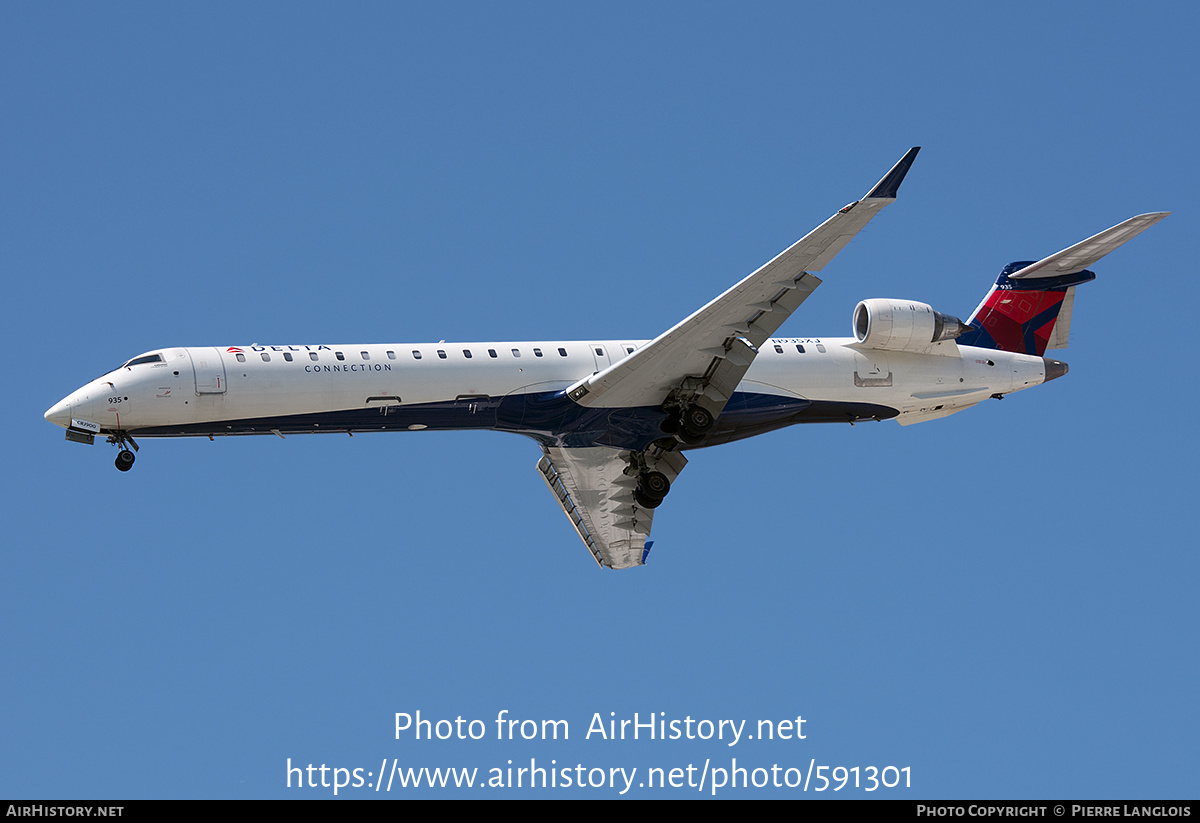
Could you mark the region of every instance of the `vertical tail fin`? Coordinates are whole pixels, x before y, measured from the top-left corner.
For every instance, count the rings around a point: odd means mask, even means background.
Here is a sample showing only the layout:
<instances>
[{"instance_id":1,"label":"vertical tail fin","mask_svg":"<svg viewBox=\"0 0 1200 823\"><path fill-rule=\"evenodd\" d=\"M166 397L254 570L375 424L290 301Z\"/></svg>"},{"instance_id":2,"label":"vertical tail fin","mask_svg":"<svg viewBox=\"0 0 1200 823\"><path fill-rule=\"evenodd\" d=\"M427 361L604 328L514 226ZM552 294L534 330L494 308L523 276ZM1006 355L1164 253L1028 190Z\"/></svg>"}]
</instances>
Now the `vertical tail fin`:
<instances>
[{"instance_id":1,"label":"vertical tail fin","mask_svg":"<svg viewBox=\"0 0 1200 823\"><path fill-rule=\"evenodd\" d=\"M1158 212L1134 217L1040 261L1012 263L1005 267L992 288L967 322L975 328L957 338L959 344L1042 356L1047 348L1065 348L1068 342L1075 287L1095 278L1095 274L1085 268L1167 216L1170 212Z\"/></svg>"},{"instance_id":2,"label":"vertical tail fin","mask_svg":"<svg viewBox=\"0 0 1200 823\"><path fill-rule=\"evenodd\" d=\"M1029 266L1030 262L1016 262L1005 267L996 282L967 322L973 329L957 338L959 344L1042 356L1047 348L1065 348L1068 340L1075 287L1095 278L1095 274L1085 269L1074 274L1033 280L1013 280L1010 275Z\"/></svg>"}]
</instances>

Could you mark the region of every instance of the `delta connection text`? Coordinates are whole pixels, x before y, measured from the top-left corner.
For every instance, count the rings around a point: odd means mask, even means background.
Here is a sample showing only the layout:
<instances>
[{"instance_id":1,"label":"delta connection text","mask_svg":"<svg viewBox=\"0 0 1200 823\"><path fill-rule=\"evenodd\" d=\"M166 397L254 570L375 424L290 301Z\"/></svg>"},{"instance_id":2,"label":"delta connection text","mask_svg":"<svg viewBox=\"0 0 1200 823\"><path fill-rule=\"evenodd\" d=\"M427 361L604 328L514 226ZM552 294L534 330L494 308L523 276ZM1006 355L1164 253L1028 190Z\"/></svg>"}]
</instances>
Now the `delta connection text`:
<instances>
[{"instance_id":1,"label":"delta connection text","mask_svg":"<svg viewBox=\"0 0 1200 823\"><path fill-rule=\"evenodd\" d=\"M583 736L583 740L706 740L719 740L732 747L744 740L804 740L806 719L798 714L795 718L756 720L748 727L747 720L670 717L662 711L643 714L635 712L630 717L618 717L616 712L594 712ZM424 718L419 710L413 713L399 712L395 713L395 739L410 735L416 740L481 740L487 738L498 740L571 740L570 725L566 719L524 719L513 717L508 709L501 709L493 722L457 716L454 720Z\"/></svg>"}]
</instances>

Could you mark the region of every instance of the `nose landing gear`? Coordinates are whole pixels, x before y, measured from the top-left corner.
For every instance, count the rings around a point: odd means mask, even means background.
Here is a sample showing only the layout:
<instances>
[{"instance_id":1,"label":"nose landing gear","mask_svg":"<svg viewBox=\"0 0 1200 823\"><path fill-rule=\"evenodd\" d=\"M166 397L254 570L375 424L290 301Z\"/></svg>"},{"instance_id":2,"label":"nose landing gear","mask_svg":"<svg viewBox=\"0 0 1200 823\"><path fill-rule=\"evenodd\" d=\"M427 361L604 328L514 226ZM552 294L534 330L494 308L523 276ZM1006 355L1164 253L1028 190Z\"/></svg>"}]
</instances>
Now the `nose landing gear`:
<instances>
[{"instance_id":1,"label":"nose landing gear","mask_svg":"<svg viewBox=\"0 0 1200 823\"><path fill-rule=\"evenodd\" d=\"M131 469L135 461L135 453L139 448L135 440L125 432L118 431L107 438L107 442L119 446L120 450L115 460L115 466L119 471L126 472ZM132 452L127 446L132 446Z\"/></svg>"}]
</instances>

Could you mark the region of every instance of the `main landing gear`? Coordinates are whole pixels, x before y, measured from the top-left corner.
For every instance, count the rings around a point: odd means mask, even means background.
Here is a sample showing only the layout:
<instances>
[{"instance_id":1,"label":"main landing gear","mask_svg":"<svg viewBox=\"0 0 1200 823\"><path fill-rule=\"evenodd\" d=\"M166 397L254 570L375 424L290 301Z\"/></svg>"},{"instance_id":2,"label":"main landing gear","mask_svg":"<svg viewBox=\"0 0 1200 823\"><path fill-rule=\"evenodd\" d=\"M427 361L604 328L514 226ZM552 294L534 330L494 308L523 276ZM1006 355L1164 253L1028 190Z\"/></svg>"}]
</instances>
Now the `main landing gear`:
<instances>
[{"instance_id":1,"label":"main landing gear","mask_svg":"<svg viewBox=\"0 0 1200 823\"><path fill-rule=\"evenodd\" d=\"M639 509L652 510L660 505L671 489L672 481L687 463L686 459L675 451L678 445L675 438L669 438L660 443L652 444L641 452L631 452L628 456L629 464L624 470L625 477L637 479L632 490L635 504Z\"/></svg>"},{"instance_id":2,"label":"main landing gear","mask_svg":"<svg viewBox=\"0 0 1200 823\"><path fill-rule=\"evenodd\" d=\"M635 500L640 506L650 509L658 507L670 490L670 481L663 473L656 471L644 471L639 476L638 484L634 491Z\"/></svg>"},{"instance_id":3,"label":"main landing gear","mask_svg":"<svg viewBox=\"0 0 1200 823\"><path fill-rule=\"evenodd\" d=\"M135 440L125 432L118 431L107 438L107 442L119 446L120 450L115 460L115 466L119 471L126 472L131 469L135 461L135 453L139 448ZM132 445L132 451L127 447Z\"/></svg>"},{"instance_id":4,"label":"main landing gear","mask_svg":"<svg viewBox=\"0 0 1200 823\"><path fill-rule=\"evenodd\" d=\"M682 443L686 445L694 445L702 441L715 422L713 415L706 409L698 405L676 405L664 407L668 415L659 426L664 433L672 434Z\"/></svg>"}]
</instances>

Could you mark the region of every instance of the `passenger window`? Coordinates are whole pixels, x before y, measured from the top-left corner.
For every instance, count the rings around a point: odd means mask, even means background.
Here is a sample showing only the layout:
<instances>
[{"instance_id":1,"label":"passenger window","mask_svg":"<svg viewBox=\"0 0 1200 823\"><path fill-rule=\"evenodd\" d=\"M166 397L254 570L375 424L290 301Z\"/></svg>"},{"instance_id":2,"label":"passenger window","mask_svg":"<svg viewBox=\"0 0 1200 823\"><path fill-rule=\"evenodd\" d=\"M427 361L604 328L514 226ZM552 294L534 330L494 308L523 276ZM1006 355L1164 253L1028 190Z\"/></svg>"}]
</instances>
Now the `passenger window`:
<instances>
[{"instance_id":1,"label":"passenger window","mask_svg":"<svg viewBox=\"0 0 1200 823\"><path fill-rule=\"evenodd\" d=\"M246 360L245 355L241 353L237 353L236 358L238 362L246 362Z\"/></svg>"},{"instance_id":2,"label":"passenger window","mask_svg":"<svg viewBox=\"0 0 1200 823\"><path fill-rule=\"evenodd\" d=\"M602 347L596 347L595 350L595 354L598 356L602 356L604 355L604 351Z\"/></svg>"},{"instance_id":3,"label":"passenger window","mask_svg":"<svg viewBox=\"0 0 1200 823\"><path fill-rule=\"evenodd\" d=\"M336 359L340 361L344 361L345 359L344 353L340 351L336 351L335 354Z\"/></svg>"},{"instance_id":4,"label":"passenger window","mask_svg":"<svg viewBox=\"0 0 1200 823\"><path fill-rule=\"evenodd\" d=\"M466 359L470 359L472 358L472 354L470 350L466 349L463 350L463 355Z\"/></svg>"},{"instance_id":5,"label":"passenger window","mask_svg":"<svg viewBox=\"0 0 1200 823\"><path fill-rule=\"evenodd\" d=\"M819 353L825 353L826 349L824 345L820 343L815 344Z\"/></svg>"},{"instance_id":6,"label":"passenger window","mask_svg":"<svg viewBox=\"0 0 1200 823\"><path fill-rule=\"evenodd\" d=\"M805 353L804 345L798 344L796 346L797 351L802 354Z\"/></svg>"},{"instance_id":7,"label":"passenger window","mask_svg":"<svg viewBox=\"0 0 1200 823\"><path fill-rule=\"evenodd\" d=\"M414 359L416 360L420 360L422 356L420 351L418 350L412 350L412 354Z\"/></svg>"},{"instance_id":8,"label":"passenger window","mask_svg":"<svg viewBox=\"0 0 1200 823\"><path fill-rule=\"evenodd\" d=\"M396 355L394 351L390 350L388 352L387 350L387 355L388 359L392 360L396 360Z\"/></svg>"},{"instance_id":9,"label":"passenger window","mask_svg":"<svg viewBox=\"0 0 1200 823\"><path fill-rule=\"evenodd\" d=\"M775 344L774 348L777 353L782 354L783 352L783 348L781 345Z\"/></svg>"},{"instance_id":10,"label":"passenger window","mask_svg":"<svg viewBox=\"0 0 1200 823\"><path fill-rule=\"evenodd\" d=\"M316 362L319 358L318 359L318 354L315 352L310 352L309 355L311 360Z\"/></svg>"},{"instance_id":11,"label":"passenger window","mask_svg":"<svg viewBox=\"0 0 1200 823\"><path fill-rule=\"evenodd\" d=\"M559 347L557 352L561 355L559 356L565 357L567 356L567 352L565 348L561 347Z\"/></svg>"},{"instance_id":12,"label":"passenger window","mask_svg":"<svg viewBox=\"0 0 1200 823\"><path fill-rule=\"evenodd\" d=\"M362 351L360 352L362 360L366 361L369 360L369 353L366 351Z\"/></svg>"},{"instance_id":13,"label":"passenger window","mask_svg":"<svg viewBox=\"0 0 1200 823\"><path fill-rule=\"evenodd\" d=\"M538 357L542 357L543 355L542 350L539 348L534 347L533 351L535 356Z\"/></svg>"},{"instance_id":14,"label":"passenger window","mask_svg":"<svg viewBox=\"0 0 1200 823\"><path fill-rule=\"evenodd\" d=\"M626 348L626 352L627 354L631 354L635 351L633 346L627 346Z\"/></svg>"},{"instance_id":15,"label":"passenger window","mask_svg":"<svg viewBox=\"0 0 1200 823\"><path fill-rule=\"evenodd\" d=\"M285 352L283 356L286 362L293 362L293 355L289 352Z\"/></svg>"},{"instance_id":16,"label":"passenger window","mask_svg":"<svg viewBox=\"0 0 1200 823\"><path fill-rule=\"evenodd\" d=\"M261 353L261 357L264 363L265 362L270 362L270 356L269 354L264 352L265 353Z\"/></svg>"},{"instance_id":17,"label":"passenger window","mask_svg":"<svg viewBox=\"0 0 1200 823\"><path fill-rule=\"evenodd\" d=\"M518 358L522 355L520 355L520 350L517 348L512 348L512 353L515 358Z\"/></svg>"},{"instance_id":18,"label":"passenger window","mask_svg":"<svg viewBox=\"0 0 1200 823\"><path fill-rule=\"evenodd\" d=\"M497 351L494 349L488 349L489 356L492 358L497 358L498 356Z\"/></svg>"},{"instance_id":19,"label":"passenger window","mask_svg":"<svg viewBox=\"0 0 1200 823\"><path fill-rule=\"evenodd\" d=\"M447 359L447 355L445 351L443 350L437 350L438 357L441 359Z\"/></svg>"}]
</instances>

